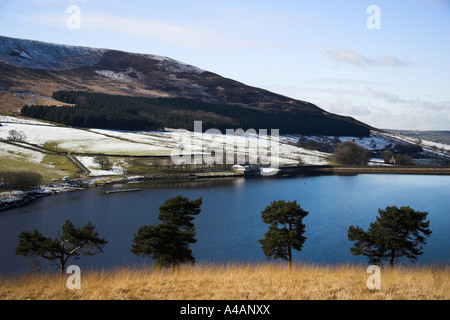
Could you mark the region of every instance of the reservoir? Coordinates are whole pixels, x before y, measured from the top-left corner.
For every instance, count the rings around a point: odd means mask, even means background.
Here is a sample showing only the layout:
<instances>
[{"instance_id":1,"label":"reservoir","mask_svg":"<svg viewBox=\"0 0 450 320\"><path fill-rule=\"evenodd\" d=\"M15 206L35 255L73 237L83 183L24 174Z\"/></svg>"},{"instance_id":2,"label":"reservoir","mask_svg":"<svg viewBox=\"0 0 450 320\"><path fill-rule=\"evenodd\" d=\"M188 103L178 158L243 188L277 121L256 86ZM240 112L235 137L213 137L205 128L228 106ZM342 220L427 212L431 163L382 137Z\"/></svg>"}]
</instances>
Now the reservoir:
<instances>
[{"instance_id":1,"label":"reservoir","mask_svg":"<svg viewBox=\"0 0 450 320\"><path fill-rule=\"evenodd\" d=\"M191 246L196 263L267 262L258 240L262 238L269 227L262 222L261 211L274 200L297 201L309 214L303 221L306 226L306 241L301 252L294 251L294 262L331 265L346 263L369 265L366 258L353 256L350 251L352 244L347 238L347 231L350 225L359 226L365 230L376 220L378 209L388 206L409 206L416 210L429 212L431 234L416 264L448 264L450 255L449 239L450 221L450 176L433 175L362 174L346 176L340 175L248 178L202 179L184 182L150 182L128 186L113 186L92 188L45 197L27 206L0 213L0 274L27 273L34 269L25 257L14 255L20 231L36 229L44 235L56 238L62 224L69 218L76 228L83 226L91 220L100 236L108 241L103 253L90 257L82 257L78 260L69 259L68 265L76 264L82 269L103 269L127 266L133 267L152 264L152 260L133 255L130 251L134 235L140 226L158 223L159 206L168 198L178 195L187 196L191 200L203 197L202 211L194 220L197 242ZM39 259L41 271L52 270L58 273L58 268L44 259ZM139 192L106 192L126 188L139 188Z\"/></svg>"}]
</instances>

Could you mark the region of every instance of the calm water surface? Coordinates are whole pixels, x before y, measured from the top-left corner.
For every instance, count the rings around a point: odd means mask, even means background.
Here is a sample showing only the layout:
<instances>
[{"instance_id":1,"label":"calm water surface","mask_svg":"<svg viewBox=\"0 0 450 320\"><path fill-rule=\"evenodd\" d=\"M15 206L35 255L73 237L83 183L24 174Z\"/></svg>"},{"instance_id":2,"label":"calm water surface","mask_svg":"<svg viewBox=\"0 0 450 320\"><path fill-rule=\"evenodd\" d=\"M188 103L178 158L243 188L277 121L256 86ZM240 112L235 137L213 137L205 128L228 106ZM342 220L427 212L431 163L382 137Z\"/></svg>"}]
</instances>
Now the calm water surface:
<instances>
[{"instance_id":1,"label":"calm water surface","mask_svg":"<svg viewBox=\"0 0 450 320\"><path fill-rule=\"evenodd\" d=\"M424 253L418 260L418 264L439 263L448 264L450 255L449 241L450 211L450 176L386 175L357 175L353 176L325 176L282 178L242 178L214 180L201 180L188 182L135 185L144 189L140 192L111 194L104 194L115 187L90 189L60 194L44 198L28 206L0 213L0 273L5 274L30 271L30 261L23 257L15 255L14 250L18 243L18 236L21 231L38 229L43 235L55 237L66 219L70 219L77 227L85 225L89 220L95 225L100 237L104 237L109 241L102 254L78 260L70 260L68 264L76 264L83 268L105 268L127 265L133 266L152 263L150 259L134 256L130 251L134 235L140 226L158 223L159 206L168 198L177 195L187 196L191 199L203 198L202 212L194 219L198 242L191 247L198 262L248 262L267 261L258 242L267 230L267 225L262 222L261 211L274 200L297 201L309 214L304 220L307 239L301 252L295 252L294 257L296 261L320 264L353 263L367 263L365 258L352 256L350 252L351 243L347 238L347 230L350 225L357 225L366 230L378 214L378 208L395 205L400 207L408 205L417 210L429 212L430 227L433 232L424 248ZM46 260L40 259L41 270L57 269Z\"/></svg>"}]
</instances>

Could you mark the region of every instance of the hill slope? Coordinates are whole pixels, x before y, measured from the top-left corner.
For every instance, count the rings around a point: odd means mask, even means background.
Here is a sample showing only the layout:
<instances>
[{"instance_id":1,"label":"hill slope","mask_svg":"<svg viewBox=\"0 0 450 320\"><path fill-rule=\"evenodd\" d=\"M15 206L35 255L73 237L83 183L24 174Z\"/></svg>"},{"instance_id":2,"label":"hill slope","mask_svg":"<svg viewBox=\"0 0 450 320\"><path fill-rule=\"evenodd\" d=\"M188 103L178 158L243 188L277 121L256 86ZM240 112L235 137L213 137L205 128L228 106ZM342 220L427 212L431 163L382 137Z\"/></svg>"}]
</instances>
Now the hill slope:
<instances>
[{"instance_id":1,"label":"hill slope","mask_svg":"<svg viewBox=\"0 0 450 320\"><path fill-rule=\"evenodd\" d=\"M199 100L207 103L235 105L274 114L314 115L323 119L333 119L358 126L365 129L365 134L369 134L369 126L354 119L329 113L308 102L294 99L250 86L166 57L125 52L113 50L72 46L28 40L17 39L0 36L0 97L3 111L17 112L25 105L35 104L50 105L60 105L64 103L51 99L53 92L63 90L68 91L75 90L128 96L182 98Z\"/></svg>"}]
</instances>

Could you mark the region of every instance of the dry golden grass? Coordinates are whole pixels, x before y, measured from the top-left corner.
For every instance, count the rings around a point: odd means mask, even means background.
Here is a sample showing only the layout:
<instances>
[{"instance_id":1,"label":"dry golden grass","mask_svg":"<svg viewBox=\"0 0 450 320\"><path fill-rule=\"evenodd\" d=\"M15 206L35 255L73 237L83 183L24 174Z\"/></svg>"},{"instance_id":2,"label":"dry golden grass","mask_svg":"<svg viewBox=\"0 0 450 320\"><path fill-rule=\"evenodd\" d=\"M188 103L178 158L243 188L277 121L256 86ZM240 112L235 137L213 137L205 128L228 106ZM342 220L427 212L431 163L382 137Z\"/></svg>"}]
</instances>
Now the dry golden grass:
<instances>
[{"instance_id":1,"label":"dry golden grass","mask_svg":"<svg viewBox=\"0 0 450 320\"><path fill-rule=\"evenodd\" d=\"M295 265L290 269L284 264L261 264L199 265L191 266L183 266L176 270L147 268L141 269L124 268L111 271L94 271L81 273L81 289L69 290L66 285L68 275L61 278L56 274L50 274L0 278L0 299L7 300L77 300L198 300L334 300L446 300L450 299L449 276L450 271L448 267L422 267L385 269L381 269L381 289L369 290L365 284L370 275L363 266L327 266Z\"/></svg>"}]
</instances>

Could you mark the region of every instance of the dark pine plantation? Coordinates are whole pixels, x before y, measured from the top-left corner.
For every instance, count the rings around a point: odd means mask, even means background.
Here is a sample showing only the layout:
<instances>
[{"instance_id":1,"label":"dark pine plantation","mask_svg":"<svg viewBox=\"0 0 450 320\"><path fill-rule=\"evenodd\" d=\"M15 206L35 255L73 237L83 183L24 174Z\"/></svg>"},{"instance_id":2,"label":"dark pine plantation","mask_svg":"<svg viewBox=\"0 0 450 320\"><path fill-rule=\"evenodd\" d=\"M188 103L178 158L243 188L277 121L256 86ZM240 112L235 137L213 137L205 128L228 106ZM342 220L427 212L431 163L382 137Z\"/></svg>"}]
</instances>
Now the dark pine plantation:
<instances>
[{"instance_id":1,"label":"dark pine plantation","mask_svg":"<svg viewBox=\"0 0 450 320\"><path fill-rule=\"evenodd\" d=\"M194 127L194 121L202 121L204 131L213 127L225 133L225 129L267 129L269 135L271 129L279 129L281 134L323 135L363 137L371 135L369 129L354 123L319 115L305 114L300 115L280 112L275 114L233 105L207 103L197 100L181 98L154 98L122 96L78 91L56 91L52 97L57 100L74 106L42 106L38 105L24 106L20 112L24 116L59 123L75 127L95 128L134 131L145 131L164 130L164 128L178 128L193 131Z\"/></svg>"}]
</instances>

